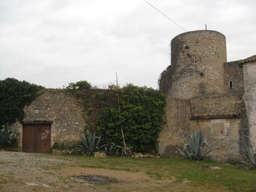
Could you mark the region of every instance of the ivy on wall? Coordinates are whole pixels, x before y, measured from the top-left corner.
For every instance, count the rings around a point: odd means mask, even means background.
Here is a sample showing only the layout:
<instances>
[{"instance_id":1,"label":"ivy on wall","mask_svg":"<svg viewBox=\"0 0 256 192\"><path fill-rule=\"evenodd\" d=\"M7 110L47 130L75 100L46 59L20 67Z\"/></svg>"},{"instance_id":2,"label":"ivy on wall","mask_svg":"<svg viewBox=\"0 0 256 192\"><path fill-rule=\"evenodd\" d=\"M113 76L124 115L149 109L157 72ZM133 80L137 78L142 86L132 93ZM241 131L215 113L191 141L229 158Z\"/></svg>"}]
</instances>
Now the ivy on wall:
<instances>
[{"instance_id":1,"label":"ivy on wall","mask_svg":"<svg viewBox=\"0 0 256 192\"><path fill-rule=\"evenodd\" d=\"M122 145L122 138L120 130L120 126L124 129L124 134L127 146L131 148L134 152L143 152L143 153L156 151L157 146L157 142L159 134L165 122L165 113L166 99L165 94L157 90L151 88L135 86L131 84L129 84L121 88L116 89L105 97L105 105L102 110L100 117L98 119L97 124L98 128L106 138L119 145ZM119 94L120 116L118 110L118 96Z\"/></svg>"},{"instance_id":2,"label":"ivy on wall","mask_svg":"<svg viewBox=\"0 0 256 192\"><path fill-rule=\"evenodd\" d=\"M87 125L86 129L95 130L102 136L102 141L106 143L113 142L117 145L123 146L122 134L120 129L123 128L125 140L127 146L133 150L131 151L146 153L155 152L157 148L157 141L161 130L165 122L165 115L166 97L164 93L160 91L145 87L140 87L129 84L121 88L114 86L110 86L110 89L106 90L88 90L85 92L77 91L73 93L80 98L84 98L84 110L86 113L85 118ZM120 111L119 113L118 107L120 107Z\"/></svg>"},{"instance_id":3,"label":"ivy on wall","mask_svg":"<svg viewBox=\"0 0 256 192\"><path fill-rule=\"evenodd\" d=\"M31 84L25 81L19 81L13 78L7 78L4 80L0 80L0 125L3 125L8 122L10 124L15 123L17 118L21 122L24 117L24 112L23 110L24 106L28 105L42 92L44 88L42 86L34 85L36 84Z\"/></svg>"}]
</instances>

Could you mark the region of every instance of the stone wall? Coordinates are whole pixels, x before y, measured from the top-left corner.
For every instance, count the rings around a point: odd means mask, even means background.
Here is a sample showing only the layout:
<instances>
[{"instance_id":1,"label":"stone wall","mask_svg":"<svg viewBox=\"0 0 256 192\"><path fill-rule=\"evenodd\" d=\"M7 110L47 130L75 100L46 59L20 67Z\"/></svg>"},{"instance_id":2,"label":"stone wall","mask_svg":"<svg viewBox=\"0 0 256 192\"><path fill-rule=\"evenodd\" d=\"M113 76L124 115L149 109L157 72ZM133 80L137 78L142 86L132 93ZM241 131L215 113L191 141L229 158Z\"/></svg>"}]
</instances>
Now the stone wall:
<instances>
[{"instance_id":1,"label":"stone wall","mask_svg":"<svg viewBox=\"0 0 256 192\"><path fill-rule=\"evenodd\" d=\"M255 88L256 82L256 60L256 56L254 62L250 62L243 64L244 85L245 93L245 100L246 106L249 122L250 132L250 136L251 142L255 150L256 148L256 86Z\"/></svg>"},{"instance_id":2,"label":"stone wall","mask_svg":"<svg viewBox=\"0 0 256 192\"><path fill-rule=\"evenodd\" d=\"M242 67L239 67L237 63L238 62L227 62L229 63L224 63L224 82L225 92L229 94L240 94L240 95L244 93L244 86L243 71Z\"/></svg>"},{"instance_id":3,"label":"stone wall","mask_svg":"<svg viewBox=\"0 0 256 192\"><path fill-rule=\"evenodd\" d=\"M172 97L177 98L188 99L199 95L210 94L223 93L224 89L223 80L224 82L223 65L226 61L226 45L225 36L218 32L205 30L201 31L187 32L179 35L174 38L171 43L171 65L163 72L159 81L160 85L160 89Z\"/></svg>"},{"instance_id":4,"label":"stone wall","mask_svg":"<svg viewBox=\"0 0 256 192\"><path fill-rule=\"evenodd\" d=\"M190 126L189 124L190 112L190 101L188 100L169 98L171 97L167 98L166 115L167 124L166 125L160 133L158 142L158 146L159 150L158 151L160 155L165 157L169 157L178 156L175 145L180 145L182 141L182 136L185 132L189 130Z\"/></svg>"},{"instance_id":5,"label":"stone wall","mask_svg":"<svg viewBox=\"0 0 256 192\"><path fill-rule=\"evenodd\" d=\"M81 102L73 95L65 90L57 89L46 89L44 93L38 97L28 106L24 108L25 116L23 123L44 122L51 122L51 146L55 143L59 143L70 144L74 143L80 140L80 135L83 130L85 126L85 123L83 115L83 107ZM22 148L22 130L23 130L22 122L16 122L12 127L19 132L18 143L19 148ZM38 111L38 115L35 115L35 109L39 110Z\"/></svg>"},{"instance_id":6,"label":"stone wall","mask_svg":"<svg viewBox=\"0 0 256 192\"><path fill-rule=\"evenodd\" d=\"M219 150L211 152L212 159L218 161L223 162L240 161L240 154L241 142L240 140L242 131L247 128L243 122L246 115L245 112L245 105L240 96L234 96L220 95L222 96L208 97L200 97L187 100L177 99L169 97L167 99L167 111L166 116L167 124L160 133L158 145L160 155L166 157L171 157L180 156L176 149L176 146L183 146L182 135L186 136L186 134L199 128L204 134L208 133L208 139L209 143L218 142L215 146Z\"/></svg>"},{"instance_id":7,"label":"stone wall","mask_svg":"<svg viewBox=\"0 0 256 192\"><path fill-rule=\"evenodd\" d=\"M214 146L217 150L212 151L209 155L211 156L213 160L223 162L235 162L240 161L241 158L240 153L240 144L241 146L240 140L239 142L240 136L239 131L241 126L241 122L240 119L203 119L199 120L193 120L190 122L190 126L191 130L199 129L202 131L203 135L208 133L208 143L210 144L216 142Z\"/></svg>"},{"instance_id":8,"label":"stone wall","mask_svg":"<svg viewBox=\"0 0 256 192\"><path fill-rule=\"evenodd\" d=\"M198 97L191 99L190 98L191 108L191 119L213 119L234 118L238 118L245 117L246 115L246 110L244 101L242 95L229 95L224 94L224 95L207 96L203 97Z\"/></svg>"},{"instance_id":9,"label":"stone wall","mask_svg":"<svg viewBox=\"0 0 256 192\"><path fill-rule=\"evenodd\" d=\"M202 30L183 33L175 37L171 42L171 65L164 71L163 71L159 80L159 88L168 95L167 102L167 125L160 134L159 143L159 151L162 156L173 156L178 155L174 145L183 145L182 140L182 134L190 130L200 129L205 133L209 132L209 138L211 142L219 141L218 146L219 150L212 153L214 159L218 161L232 161L239 158L239 153L241 150L241 138L245 136L249 133L247 113L248 107L254 108L254 104L244 101L244 76L242 67L236 62L226 62L226 42L224 34L214 31ZM245 68L248 78L248 91L247 97L250 102L255 102L250 97L255 97L256 93L252 85L256 83L256 78L251 78L256 71L256 67L248 66L249 69ZM249 119L255 128L256 122L256 118L255 113L251 113ZM256 138L256 131L252 136ZM256 111L256 107L252 111Z\"/></svg>"}]
</instances>

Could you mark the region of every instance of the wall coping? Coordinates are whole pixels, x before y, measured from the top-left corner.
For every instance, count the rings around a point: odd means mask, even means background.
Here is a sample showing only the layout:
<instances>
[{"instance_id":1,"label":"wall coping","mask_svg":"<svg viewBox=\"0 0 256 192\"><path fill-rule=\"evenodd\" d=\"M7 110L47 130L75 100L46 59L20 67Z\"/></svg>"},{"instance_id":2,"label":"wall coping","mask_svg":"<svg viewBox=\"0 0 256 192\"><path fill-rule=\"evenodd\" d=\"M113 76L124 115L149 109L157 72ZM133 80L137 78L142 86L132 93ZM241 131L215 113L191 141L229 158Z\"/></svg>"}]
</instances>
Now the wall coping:
<instances>
[{"instance_id":1,"label":"wall coping","mask_svg":"<svg viewBox=\"0 0 256 192\"><path fill-rule=\"evenodd\" d=\"M53 122L54 121L46 120L33 120L29 121L31 120L25 120L27 121L22 121L21 124L52 124Z\"/></svg>"},{"instance_id":2,"label":"wall coping","mask_svg":"<svg viewBox=\"0 0 256 192\"><path fill-rule=\"evenodd\" d=\"M241 114L233 114L229 115L214 115L198 116L192 116L191 115L190 120L194 120L207 119L231 119L231 118L235 119L233 118L237 119L246 118L246 116Z\"/></svg>"}]
</instances>

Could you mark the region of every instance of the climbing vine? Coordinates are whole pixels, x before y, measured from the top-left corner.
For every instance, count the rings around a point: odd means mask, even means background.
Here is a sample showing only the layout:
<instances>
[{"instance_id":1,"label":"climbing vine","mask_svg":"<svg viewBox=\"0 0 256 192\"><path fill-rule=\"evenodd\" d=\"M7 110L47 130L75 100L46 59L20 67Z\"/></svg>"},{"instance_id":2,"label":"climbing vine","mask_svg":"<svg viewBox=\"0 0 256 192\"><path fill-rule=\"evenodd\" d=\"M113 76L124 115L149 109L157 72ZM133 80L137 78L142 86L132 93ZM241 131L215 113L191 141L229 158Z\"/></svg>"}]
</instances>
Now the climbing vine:
<instances>
[{"instance_id":1,"label":"climbing vine","mask_svg":"<svg viewBox=\"0 0 256 192\"><path fill-rule=\"evenodd\" d=\"M84 101L84 106L85 118L87 126L87 130L95 131L102 136L101 141L105 143L113 142L117 145L123 146L122 134L120 130L123 129L126 145L135 152L140 152L144 153L153 152L157 149L157 142L159 134L165 122L165 114L166 98L165 94L160 91L145 87L140 87L129 84L121 88L114 85L109 87L107 90L93 89L87 90L83 92L79 90L73 93L78 97Z\"/></svg>"},{"instance_id":2,"label":"climbing vine","mask_svg":"<svg viewBox=\"0 0 256 192\"><path fill-rule=\"evenodd\" d=\"M15 123L17 118L21 122L24 117L24 112L23 110L24 106L28 105L43 91L43 87L33 84L31 84L25 81L19 81L13 78L7 78L4 80L0 80L0 125L3 125L8 122L10 124Z\"/></svg>"},{"instance_id":3,"label":"climbing vine","mask_svg":"<svg viewBox=\"0 0 256 192\"><path fill-rule=\"evenodd\" d=\"M165 122L165 109L166 101L165 94L157 90L151 88L134 86L130 83L122 88L117 88L112 92L106 95L104 101L105 103L100 116L99 117L97 123L98 128L102 133L105 137L119 145L122 145L122 138L120 130L120 127L122 127L124 131L125 138L127 146L131 148L133 151L145 153L155 151L157 146L157 140L160 132ZM117 105L118 103L117 98L118 93L120 97L120 116L119 114Z\"/></svg>"}]
</instances>

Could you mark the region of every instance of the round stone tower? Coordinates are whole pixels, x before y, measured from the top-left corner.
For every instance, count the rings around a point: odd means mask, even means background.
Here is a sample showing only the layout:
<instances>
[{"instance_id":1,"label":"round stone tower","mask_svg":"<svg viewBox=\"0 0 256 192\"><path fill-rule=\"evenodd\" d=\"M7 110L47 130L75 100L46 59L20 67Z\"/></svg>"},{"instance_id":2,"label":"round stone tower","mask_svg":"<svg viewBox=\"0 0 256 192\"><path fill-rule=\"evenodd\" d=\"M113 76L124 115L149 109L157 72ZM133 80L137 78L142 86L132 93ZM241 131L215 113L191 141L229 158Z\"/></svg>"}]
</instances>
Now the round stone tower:
<instances>
[{"instance_id":1,"label":"round stone tower","mask_svg":"<svg viewBox=\"0 0 256 192\"><path fill-rule=\"evenodd\" d=\"M226 61L226 43L225 36L219 32L207 30L196 31L188 32L181 34L175 37L171 42L171 64L163 74L162 72L162 77L166 80L159 80L165 83L165 92L167 92L169 96L177 98L186 99L202 95L207 95L221 93L224 91L224 67L223 65Z\"/></svg>"}]
</instances>

